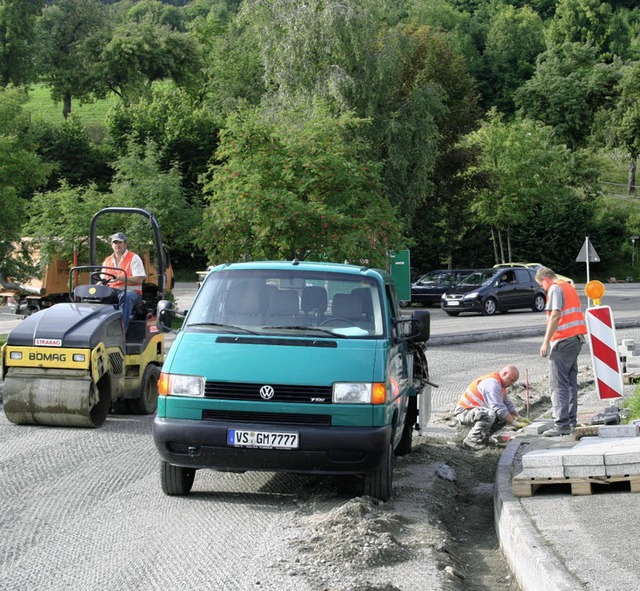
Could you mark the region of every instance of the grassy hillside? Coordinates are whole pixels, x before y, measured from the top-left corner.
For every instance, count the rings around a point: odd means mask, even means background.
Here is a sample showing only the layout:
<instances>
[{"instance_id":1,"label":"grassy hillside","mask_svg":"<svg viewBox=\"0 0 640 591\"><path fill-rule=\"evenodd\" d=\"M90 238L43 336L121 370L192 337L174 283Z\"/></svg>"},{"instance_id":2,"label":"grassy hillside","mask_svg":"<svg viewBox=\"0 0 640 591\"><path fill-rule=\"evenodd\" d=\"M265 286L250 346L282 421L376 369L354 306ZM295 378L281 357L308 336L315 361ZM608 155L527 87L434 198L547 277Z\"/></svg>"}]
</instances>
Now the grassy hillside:
<instances>
[{"instance_id":1,"label":"grassy hillside","mask_svg":"<svg viewBox=\"0 0 640 591\"><path fill-rule=\"evenodd\" d=\"M72 114L77 117L94 139L100 139L104 133L106 115L111 107L115 104L116 98L112 96L106 99L100 100L87 104L82 104L78 101L72 102ZM53 123L59 123L63 122L62 103L53 101L49 89L42 85L34 85L29 92L29 100L25 106L26 110L31 112L33 120L41 120Z\"/></svg>"}]
</instances>

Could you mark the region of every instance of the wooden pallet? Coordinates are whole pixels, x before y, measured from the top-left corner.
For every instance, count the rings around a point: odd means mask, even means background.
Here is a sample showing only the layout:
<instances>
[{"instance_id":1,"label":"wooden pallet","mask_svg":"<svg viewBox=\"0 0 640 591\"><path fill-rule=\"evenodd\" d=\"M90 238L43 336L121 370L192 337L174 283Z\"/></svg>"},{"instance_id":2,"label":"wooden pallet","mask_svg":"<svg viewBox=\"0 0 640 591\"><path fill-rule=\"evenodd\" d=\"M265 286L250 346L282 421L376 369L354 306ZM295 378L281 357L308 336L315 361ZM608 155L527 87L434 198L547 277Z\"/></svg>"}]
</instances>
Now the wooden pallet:
<instances>
[{"instance_id":1,"label":"wooden pallet","mask_svg":"<svg viewBox=\"0 0 640 591\"><path fill-rule=\"evenodd\" d=\"M623 375L622 373L623 383L626 384L635 384L640 383L640 373L624 373Z\"/></svg>"},{"instance_id":2,"label":"wooden pallet","mask_svg":"<svg viewBox=\"0 0 640 591\"><path fill-rule=\"evenodd\" d=\"M569 484L571 487L571 495L592 495L592 485L608 485L621 482L628 482L630 487L630 492L640 492L640 475L625 475L627 476L613 477L605 476L583 477L543 478L528 478L520 476L514 476L512 479L512 491L515 497L529 497L533 496L534 492L540 488L548 485Z\"/></svg>"}]
</instances>

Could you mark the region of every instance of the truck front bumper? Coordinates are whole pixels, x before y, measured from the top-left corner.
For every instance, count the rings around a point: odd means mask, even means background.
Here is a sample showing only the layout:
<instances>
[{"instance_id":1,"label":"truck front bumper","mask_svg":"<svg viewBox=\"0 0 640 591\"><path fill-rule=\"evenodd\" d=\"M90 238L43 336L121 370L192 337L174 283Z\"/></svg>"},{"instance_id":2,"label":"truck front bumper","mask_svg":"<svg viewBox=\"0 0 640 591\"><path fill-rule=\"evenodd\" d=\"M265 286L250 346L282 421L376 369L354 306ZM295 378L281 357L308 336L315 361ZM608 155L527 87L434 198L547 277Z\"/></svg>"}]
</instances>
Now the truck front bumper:
<instances>
[{"instance_id":1,"label":"truck front bumper","mask_svg":"<svg viewBox=\"0 0 640 591\"><path fill-rule=\"evenodd\" d=\"M156 417L153 426L154 442L162 459L172 465L195 468L209 468L231 471L266 471L329 474L362 474L378 468L391 439L392 429L391 425L380 427L331 427L296 425L287 425L285 429L278 425L250 424L163 418ZM294 449L270 449L251 447L236 447L226 443L229 429L262 431L295 432L299 433L299 447Z\"/></svg>"}]
</instances>

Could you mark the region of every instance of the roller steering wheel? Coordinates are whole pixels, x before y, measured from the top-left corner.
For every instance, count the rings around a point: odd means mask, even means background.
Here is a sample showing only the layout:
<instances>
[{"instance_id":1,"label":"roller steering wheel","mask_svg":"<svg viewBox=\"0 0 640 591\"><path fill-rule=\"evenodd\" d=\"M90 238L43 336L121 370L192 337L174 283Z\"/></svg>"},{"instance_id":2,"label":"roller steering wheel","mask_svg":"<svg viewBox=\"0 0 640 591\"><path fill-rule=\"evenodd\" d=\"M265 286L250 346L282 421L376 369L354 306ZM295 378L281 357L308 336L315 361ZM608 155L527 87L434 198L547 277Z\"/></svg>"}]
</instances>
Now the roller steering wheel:
<instances>
[{"instance_id":1,"label":"roller steering wheel","mask_svg":"<svg viewBox=\"0 0 640 591\"><path fill-rule=\"evenodd\" d=\"M93 272L90 276L92 281L102 284L106 286L110 282L118 279L118 276L113 273L100 271L101 272Z\"/></svg>"}]
</instances>

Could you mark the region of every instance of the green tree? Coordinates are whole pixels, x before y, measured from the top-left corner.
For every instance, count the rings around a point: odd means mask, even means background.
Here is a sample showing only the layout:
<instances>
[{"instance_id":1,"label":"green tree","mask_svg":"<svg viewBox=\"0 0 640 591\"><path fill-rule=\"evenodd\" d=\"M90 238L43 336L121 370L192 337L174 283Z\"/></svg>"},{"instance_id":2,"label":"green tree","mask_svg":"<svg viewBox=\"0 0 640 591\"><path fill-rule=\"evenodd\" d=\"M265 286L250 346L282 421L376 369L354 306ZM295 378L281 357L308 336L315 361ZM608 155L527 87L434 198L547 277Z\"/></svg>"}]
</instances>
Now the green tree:
<instances>
[{"instance_id":1,"label":"green tree","mask_svg":"<svg viewBox=\"0 0 640 591\"><path fill-rule=\"evenodd\" d=\"M636 194L636 172L637 162L640 152L640 62L635 61L623 66L621 70L622 75L616 95L618 99L615 105L610 109L602 109L598 115L596 127L598 131L596 137L603 137L610 147L622 148L629 156L627 192L631 196Z\"/></svg>"},{"instance_id":2,"label":"green tree","mask_svg":"<svg viewBox=\"0 0 640 591\"><path fill-rule=\"evenodd\" d=\"M22 107L27 98L24 92L11 88L0 90L0 155L0 203L2 203L2 214L0 218L0 274L19 280L20 270L9 255L13 248L12 243L21 240L20 230L27 210L28 200L33 190L45 183L51 167L43 163L36 153L36 147L31 140L29 117Z\"/></svg>"},{"instance_id":3,"label":"green tree","mask_svg":"<svg viewBox=\"0 0 640 591\"><path fill-rule=\"evenodd\" d=\"M210 159L218 144L217 131L220 125L210 109L205 105L182 89L168 86L152 89L151 96L132 104L119 103L110 113L108 120L109 131L111 140L119 154L125 155L133 140L138 145L144 145L148 142L152 142L157 146L159 162L162 170L168 171L175 165L180 171L185 188L190 198L199 190L198 177L206 171Z\"/></svg>"},{"instance_id":4,"label":"green tree","mask_svg":"<svg viewBox=\"0 0 640 591\"><path fill-rule=\"evenodd\" d=\"M142 22L128 21L116 27L111 38L105 46L100 56L100 71L104 84L125 102L134 102L150 94L154 82L169 79L173 80L178 86L187 86L191 83L199 80L200 58L200 49L194 39L185 33L178 32L166 26L143 20Z\"/></svg>"},{"instance_id":5,"label":"green tree","mask_svg":"<svg viewBox=\"0 0 640 591\"><path fill-rule=\"evenodd\" d=\"M169 6L165 3L155 0L140 0L129 10L129 19L135 22L151 22L158 25L165 26L176 31L185 32L184 19L180 10L173 6Z\"/></svg>"},{"instance_id":6,"label":"green tree","mask_svg":"<svg viewBox=\"0 0 640 591\"><path fill-rule=\"evenodd\" d=\"M371 158L383 164L382 178L386 195L399 212L405 224L410 224L419 208L434 192L432 177L438 153L439 135L438 122L446 118L447 96L442 84L426 71L432 55L439 53L449 60L459 57L438 37L441 33L426 34L417 27L391 27L387 24L397 19L389 8L376 0L353 0L342 3L308 2L283 0L267 3L252 1L244 5L240 15L250 19L261 49L267 92L284 103L292 96L320 97L329 103L335 113L353 112L357 117L371 119L371 125L359 131L371 147Z\"/></svg>"},{"instance_id":7,"label":"green tree","mask_svg":"<svg viewBox=\"0 0 640 591\"><path fill-rule=\"evenodd\" d=\"M71 113L73 99L90 101L94 94L100 92L101 86L99 75L95 68L98 56L108 34L108 25L106 8L97 0L60 0L45 8L39 27L40 50L39 55L40 66L44 83L50 87L53 99L63 103L63 114L65 118Z\"/></svg>"},{"instance_id":8,"label":"green tree","mask_svg":"<svg viewBox=\"0 0 640 591\"><path fill-rule=\"evenodd\" d=\"M610 108L615 102L617 84L620 76L620 60L613 60L610 64L599 61L596 49L589 45L568 42L560 45L554 45L538 57L534 76L515 92L515 101L520 113L525 117L540 121L553 128L557 141L565 142L572 148L584 146L591 132L595 114L600 108Z\"/></svg>"},{"instance_id":9,"label":"green tree","mask_svg":"<svg viewBox=\"0 0 640 591\"><path fill-rule=\"evenodd\" d=\"M553 20L548 32L549 39L552 43L559 44L566 42L585 44L593 46L597 53L609 58L615 55L625 56L628 50L629 40L629 32L624 23L615 13L610 3L599 0L559 0Z\"/></svg>"},{"instance_id":10,"label":"green tree","mask_svg":"<svg viewBox=\"0 0 640 591\"><path fill-rule=\"evenodd\" d=\"M220 144L216 157L219 163L211 167L205 187L205 198L208 203L197 242L207 253L212 262L235 261L246 255L256 258L292 258L357 262L366 260L369 264L384 265L387 249L401 247L400 228L394 209L381 193L378 165L366 159L366 146L347 140L355 127L364 123L350 115L331 117L322 105L300 107L278 112L252 109L229 117L228 123L221 133Z\"/></svg>"},{"instance_id":11,"label":"green tree","mask_svg":"<svg viewBox=\"0 0 640 591\"><path fill-rule=\"evenodd\" d=\"M108 206L142 208L154 214L160 224L164 240L172 248L180 248L191 239L191 229L199 223L199 213L185 202L179 173L175 169L165 172L159 168L156 148L151 144L145 147L132 145L126 155L114 161L115 177L108 192L102 192L94 185L72 187L64 180L57 190L37 193L33 199L30 217L25 227L27 234L38 237L44 253L47 257L54 253L67 259L71 257L73 246L79 244L86 235L93 215L101 209ZM130 237L132 245L141 246L149 236L148 226L141 216L113 216L118 219L108 221L98 230L105 235L117 231L123 231Z\"/></svg>"},{"instance_id":12,"label":"green tree","mask_svg":"<svg viewBox=\"0 0 640 591\"><path fill-rule=\"evenodd\" d=\"M54 254L64 260L73 260L73 248L85 247L90 223L94 214L102 208L112 204L107 194L99 191L95 185L71 187L64 179L57 190L38 192L32 198L29 217L23 228L25 235L33 237L35 242L40 248L40 259L42 263L48 262ZM87 258L83 263L89 263Z\"/></svg>"},{"instance_id":13,"label":"green tree","mask_svg":"<svg viewBox=\"0 0 640 591\"><path fill-rule=\"evenodd\" d=\"M66 180L71 186L86 185L94 183L102 190L107 190L113 174L110 164L113 155L108 144L97 144L92 142L86 130L77 117L73 113L60 124L56 124L36 119L32 126L33 137L38 146L37 152L45 162L50 163L53 167L53 171L49 178L47 185L47 190L54 190L59 187L62 179Z\"/></svg>"},{"instance_id":14,"label":"green tree","mask_svg":"<svg viewBox=\"0 0 640 591\"><path fill-rule=\"evenodd\" d=\"M514 113L513 92L533 75L536 57L545 50L545 46L542 19L528 7L516 9L512 6L505 6L492 20L487 35L484 57L491 76L491 86L494 90L495 96L491 101L501 112Z\"/></svg>"},{"instance_id":15,"label":"green tree","mask_svg":"<svg viewBox=\"0 0 640 591\"><path fill-rule=\"evenodd\" d=\"M468 137L468 142L481 148L482 152L475 172L482 172L490 178L490 186L476 195L472 208L480 220L490 226L496 263L514 259L510 236L512 228L530 223L531 214L549 201L553 202L563 198L568 191L570 152L564 147L551 142L551 129L537 125L530 120L507 122L496 111L492 111L484 125Z\"/></svg>"},{"instance_id":16,"label":"green tree","mask_svg":"<svg viewBox=\"0 0 640 591\"><path fill-rule=\"evenodd\" d=\"M202 71L203 77L199 94L207 104L217 115L224 116L235 110L247 105L257 105L266 90L263 67L258 40L255 34L253 23L247 19L234 18L226 13L220 14L212 9L206 16L199 16L190 23L190 33L200 44L204 54Z\"/></svg>"},{"instance_id":17,"label":"green tree","mask_svg":"<svg viewBox=\"0 0 640 591\"><path fill-rule=\"evenodd\" d=\"M142 147L131 142L126 154L114 162L115 175L111 187L110 204L124 207L141 207L154 214L161 226L164 239L172 249L182 247L192 239L192 229L199 225L200 215L196 208L188 204L182 185L181 176L176 166L166 171L161 169L157 147L151 142ZM135 215L126 231L133 235L139 234L145 223Z\"/></svg>"},{"instance_id":18,"label":"green tree","mask_svg":"<svg viewBox=\"0 0 640 591\"><path fill-rule=\"evenodd\" d=\"M421 68L420 76L438 85L444 93L446 109L438 112L434 120L438 131L434 168L429 178L433 186L433 192L417 209L413 219L412 234L414 241L412 248L412 258L419 268L431 268L449 264L460 256L469 257L469 252L463 247L458 250L458 244L469 244L468 233L470 216L466 191L467 185L476 183L472 176L462 174L474 162L474 152L459 145L460 139L477 127L480 113L476 100L476 93L473 80L469 74L463 56L450 46L449 38L441 32L425 27L414 29L407 27L406 33L416 38L416 62Z\"/></svg>"},{"instance_id":19,"label":"green tree","mask_svg":"<svg viewBox=\"0 0 640 591\"><path fill-rule=\"evenodd\" d=\"M32 81L34 77L33 45L35 38L35 27L36 19L40 14L44 5L44 0L4 0L0 5L0 78L2 86L5 87L11 84L19 86Z\"/></svg>"}]
</instances>

